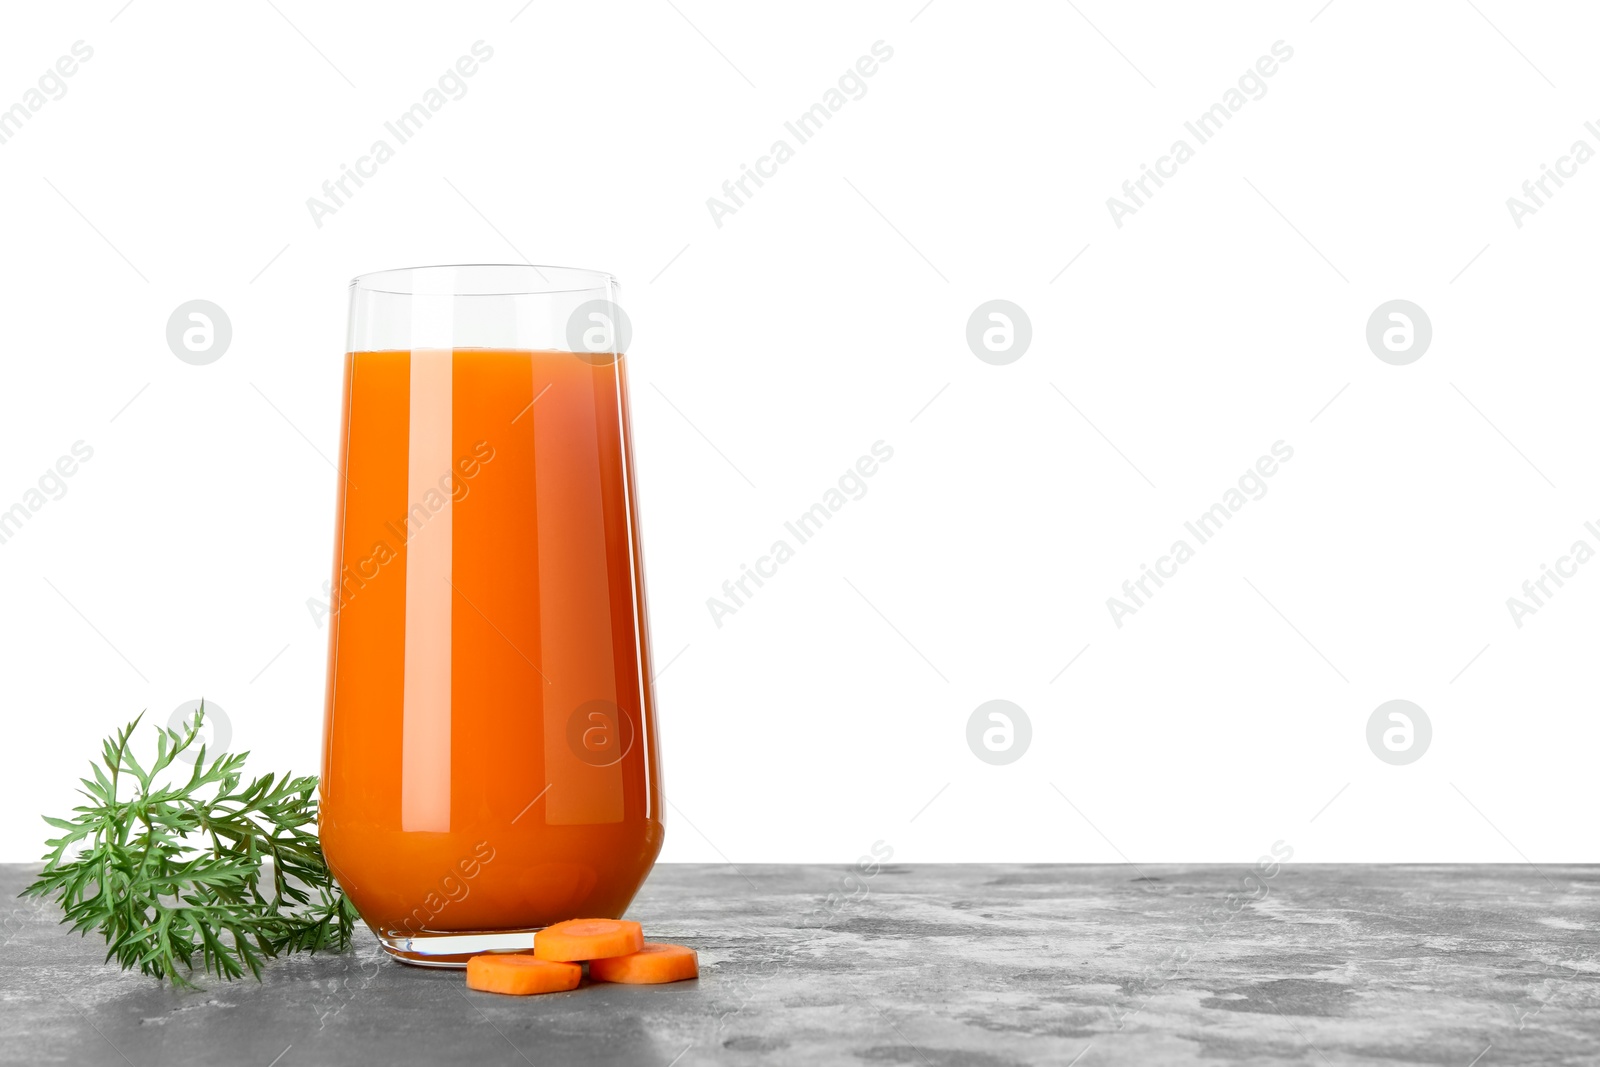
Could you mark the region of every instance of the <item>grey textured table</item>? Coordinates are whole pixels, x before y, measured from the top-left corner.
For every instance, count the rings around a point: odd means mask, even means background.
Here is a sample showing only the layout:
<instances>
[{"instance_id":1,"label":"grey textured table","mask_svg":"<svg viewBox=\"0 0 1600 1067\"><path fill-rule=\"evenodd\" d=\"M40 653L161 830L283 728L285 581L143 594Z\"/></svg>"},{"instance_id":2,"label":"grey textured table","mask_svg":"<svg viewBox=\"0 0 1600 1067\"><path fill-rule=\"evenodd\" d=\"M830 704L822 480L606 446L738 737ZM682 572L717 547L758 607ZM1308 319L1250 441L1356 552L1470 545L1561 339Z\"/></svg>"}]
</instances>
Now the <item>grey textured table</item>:
<instances>
[{"instance_id":1,"label":"grey textured table","mask_svg":"<svg viewBox=\"0 0 1600 1067\"><path fill-rule=\"evenodd\" d=\"M929 1065L1239 1063L1502 1065L1600 1063L1600 867L1315 866L1290 864L1265 881L1241 867L970 865L888 867L845 888L845 867L660 865L631 911L654 939L689 943L700 951L702 978L664 987L593 986L525 999L468 992L460 972L417 970L381 958L369 934L345 955L292 956L270 963L262 983L208 981L202 992L183 992L102 963L103 944L57 928L54 908L13 899L34 868L0 867L8 911L0 956L0 1063L117 1065L524 1064L864 1063Z\"/></svg>"}]
</instances>

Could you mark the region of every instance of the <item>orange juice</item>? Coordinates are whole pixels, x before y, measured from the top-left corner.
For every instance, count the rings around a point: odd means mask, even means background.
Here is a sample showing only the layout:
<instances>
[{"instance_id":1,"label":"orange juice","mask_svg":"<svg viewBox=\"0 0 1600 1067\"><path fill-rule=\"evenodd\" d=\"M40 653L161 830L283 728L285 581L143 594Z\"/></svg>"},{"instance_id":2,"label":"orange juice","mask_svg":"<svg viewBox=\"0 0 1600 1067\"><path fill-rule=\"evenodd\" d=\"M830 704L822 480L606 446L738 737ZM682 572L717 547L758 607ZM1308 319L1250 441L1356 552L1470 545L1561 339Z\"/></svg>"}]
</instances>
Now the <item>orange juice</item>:
<instances>
[{"instance_id":1,"label":"orange juice","mask_svg":"<svg viewBox=\"0 0 1600 1067\"><path fill-rule=\"evenodd\" d=\"M575 917L621 917L651 868L664 836L623 358L544 351L458 348L453 350L361 351L347 354L320 829L328 864L366 921L383 937L529 929Z\"/></svg>"}]
</instances>

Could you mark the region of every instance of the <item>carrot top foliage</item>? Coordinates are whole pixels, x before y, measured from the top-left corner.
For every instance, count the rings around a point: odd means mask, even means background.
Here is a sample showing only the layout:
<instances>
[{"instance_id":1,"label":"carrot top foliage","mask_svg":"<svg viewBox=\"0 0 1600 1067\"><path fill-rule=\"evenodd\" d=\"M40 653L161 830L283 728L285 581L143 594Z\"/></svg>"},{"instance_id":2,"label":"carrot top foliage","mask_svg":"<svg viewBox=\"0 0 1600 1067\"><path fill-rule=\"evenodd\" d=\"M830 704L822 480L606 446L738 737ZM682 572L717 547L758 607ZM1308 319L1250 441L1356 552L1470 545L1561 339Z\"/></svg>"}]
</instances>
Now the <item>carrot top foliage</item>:
<instances>
[{"instance_id":1,"label":"carrot top foliage","mask_svg":"<svg viewBox=\"0 0 1600 1067\"><path fill-rule=\"evenodd\" d=\"M100 931L121 966L191 987L197 952L203 971L231 981L248 971L259 980L262 960L287 952L348 948L358 915L329 873L316 834L316 776L265 775L242 785L246 753L224 754L207 763L203 743L188 776L173 760L194 745L204 719L204 704L182 730L158 729L157 755L147 770L129 747L139 718L104 741L101 762L92 764L93 779L80 779L88 802L73 809L74 818L44 817L62 835L47 841L44 870L22 896L53 897L76 932Z\"/></svg>"}]
</instances>

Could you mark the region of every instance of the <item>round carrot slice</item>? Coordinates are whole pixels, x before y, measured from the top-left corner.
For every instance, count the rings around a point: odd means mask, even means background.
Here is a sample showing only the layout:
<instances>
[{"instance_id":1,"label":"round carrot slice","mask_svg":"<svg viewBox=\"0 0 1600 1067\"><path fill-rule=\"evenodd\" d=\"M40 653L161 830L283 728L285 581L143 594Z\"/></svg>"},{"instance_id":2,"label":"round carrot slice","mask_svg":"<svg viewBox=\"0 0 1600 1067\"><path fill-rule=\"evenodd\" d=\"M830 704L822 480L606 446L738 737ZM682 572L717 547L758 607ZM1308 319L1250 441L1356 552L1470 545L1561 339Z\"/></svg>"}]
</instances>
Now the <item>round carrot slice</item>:
<instances>
[{"instance_id":1,"label":"round carrot slice","mask_svg":"<svg viewBox=\"0 0 1600 1067\"><path fill-rule=\"evenodd\" d=\"M574 961L593 960L637 953L644 945L640 923L634 921L607 919L574 919L554 924L536 933L534 955L541 960L558 961Z\"/></svg>"},{"instance_id":2,"label":"round carrot slice","mask_svg":"<svg viewBox=\"0 0 1600 1067\"><path fill-rule=\"evenodd\" d=\"M582 977L582 967L574 963L545 961L526 954L480 954L469 959L466 971L467 984L470 989L512 995L526 995L571 990L577 987Z\"/></svg>"},{"instance_id":3,"label":"round carrot slice","mask_svg":"<svg viewBox=\"0 0 1600 1067\"><path fill-rule=\"evenodd\" d=\"M685 946L663 943L645 942L640 951L628 955L591 961L589 971L591 980L628 984L664 984L698 977L697 951Z\"/></svg>"}]
</instances>

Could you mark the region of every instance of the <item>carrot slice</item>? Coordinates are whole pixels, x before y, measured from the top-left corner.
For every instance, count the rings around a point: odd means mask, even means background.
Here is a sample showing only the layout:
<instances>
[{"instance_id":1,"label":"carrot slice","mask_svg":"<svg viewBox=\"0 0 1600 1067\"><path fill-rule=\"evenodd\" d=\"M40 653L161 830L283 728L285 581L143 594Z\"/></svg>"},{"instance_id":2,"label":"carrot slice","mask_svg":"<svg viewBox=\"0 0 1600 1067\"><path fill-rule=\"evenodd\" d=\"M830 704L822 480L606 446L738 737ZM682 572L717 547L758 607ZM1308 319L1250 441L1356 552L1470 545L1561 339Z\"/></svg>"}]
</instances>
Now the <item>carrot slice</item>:
<instances>
[{"instance_id":1,"label":"carrot slice","mask_svg":"<svg viewBox=\"0 0 1600 1067\"><path fill-rule=\"evenodd\" d=\"M571 990L577 987L582 977L582 967L574 963L545 961L526 954L481 954L468 959L466 979L469 988L482 991L514 995L526 995Z\"/></svg>"},{"instance_id":2,"label":"carrot slice","mask_svg":"<svg viewBox=\"0 0 1600 1067\"><path fill-rule=\"evenodd\" d=\"M581 961L620 956L638 952L644 945L640 923L634 921L606 919L572 919L552 925L536 933L534 955L541 960L558 961Z\"/></svg>"},{"instance_id":3,"label":"carrot slice","mask_svg":"<svg viewBox=\"0 0 1600 1067\"><path fill-rule=\"evenodd\" d=\"M591 980L628 984L664 984L698 977L697 951L685 946L663 943L645 942L641 950L628 955L591 961L589 972Z\"/></svg>"}]
</instances>

